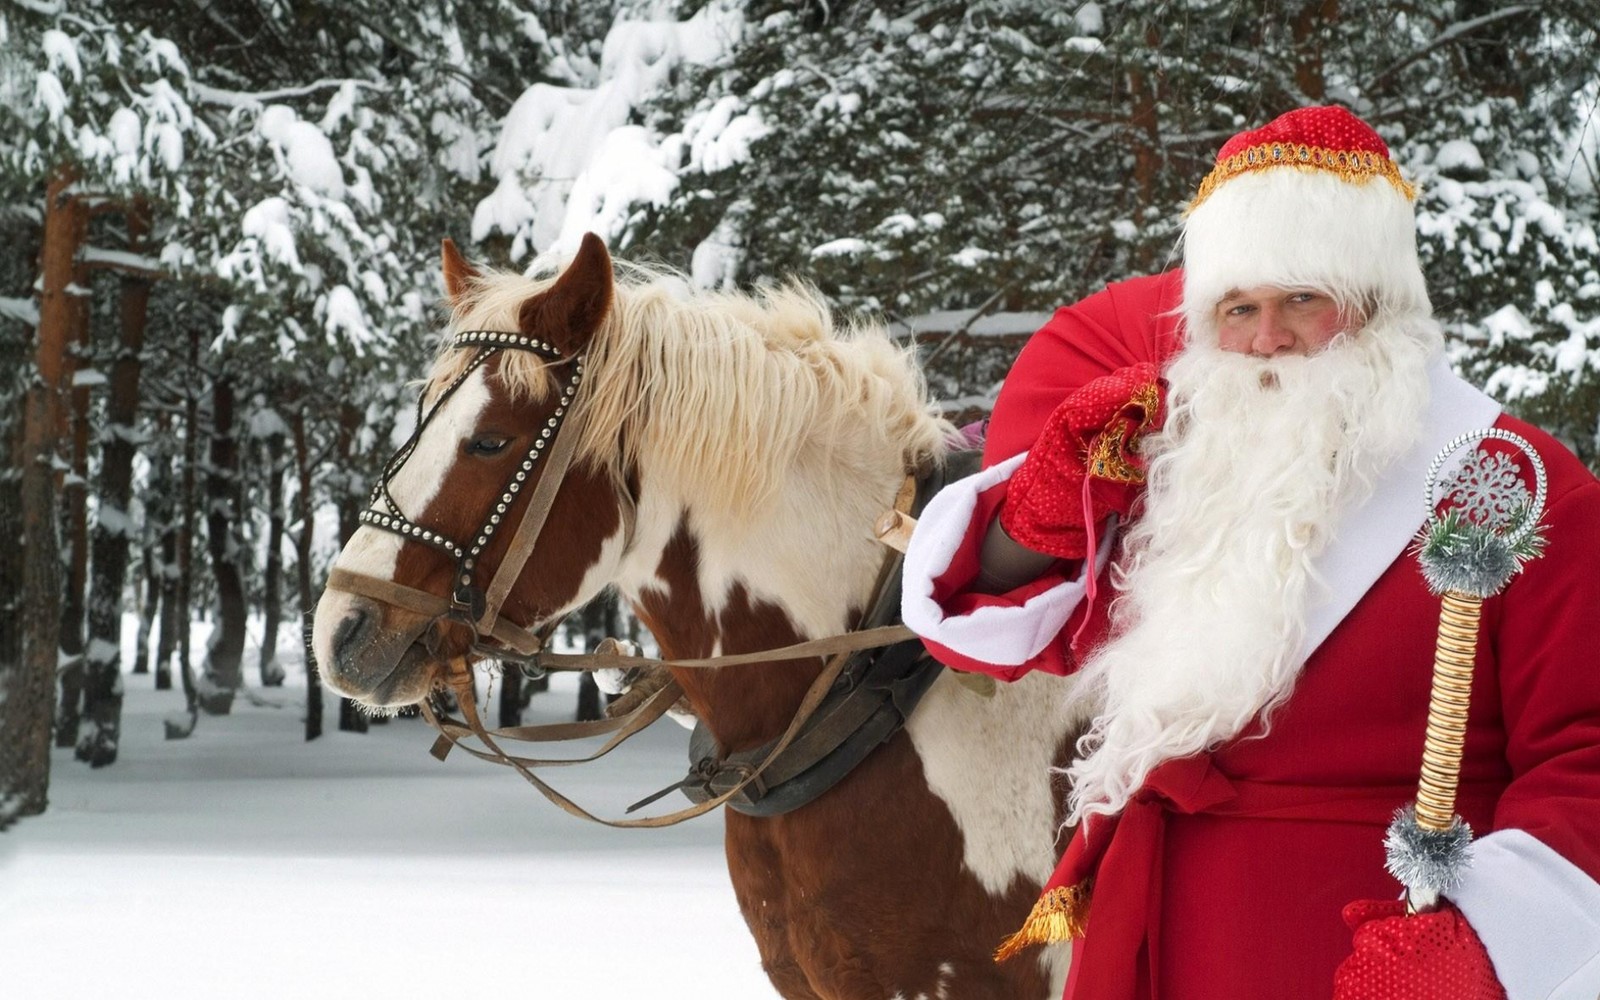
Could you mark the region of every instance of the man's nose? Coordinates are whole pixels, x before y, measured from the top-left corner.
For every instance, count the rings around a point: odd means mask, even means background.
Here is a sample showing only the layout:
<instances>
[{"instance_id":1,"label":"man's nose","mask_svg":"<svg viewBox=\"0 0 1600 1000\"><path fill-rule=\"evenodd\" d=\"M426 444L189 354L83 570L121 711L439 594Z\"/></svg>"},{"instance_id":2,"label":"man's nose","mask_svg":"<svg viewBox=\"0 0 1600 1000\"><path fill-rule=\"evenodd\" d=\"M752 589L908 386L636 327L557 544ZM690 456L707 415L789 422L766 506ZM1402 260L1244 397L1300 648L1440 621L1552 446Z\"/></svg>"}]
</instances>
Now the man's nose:
<instances>
[{"instance_id":1,"label":"man's nose","mask_svg":"<svg viewBox=\"0 0 1600 1000\"><path fill-rule=\"evenodd\" d=\"M1258 356L1269 357L1292 349L1295 343L1295 336L1285 323L1280 311L1269 306L1261 310L1251 347L1252 352Z\"/></svg>"}]
</instances>

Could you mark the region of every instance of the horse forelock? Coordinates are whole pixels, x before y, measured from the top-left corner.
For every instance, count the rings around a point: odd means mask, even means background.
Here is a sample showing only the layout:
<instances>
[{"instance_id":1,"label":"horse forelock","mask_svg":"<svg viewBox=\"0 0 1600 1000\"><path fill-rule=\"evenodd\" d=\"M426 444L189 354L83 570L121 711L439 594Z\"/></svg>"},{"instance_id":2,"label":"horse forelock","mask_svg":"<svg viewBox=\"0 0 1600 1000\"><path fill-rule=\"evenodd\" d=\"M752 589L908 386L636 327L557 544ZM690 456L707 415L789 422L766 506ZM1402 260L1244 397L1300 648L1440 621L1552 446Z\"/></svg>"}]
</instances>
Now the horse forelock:
<instances>
[{"instance_id":1,"label":"horse forelock","mask_svg":"<svg viewBox=\"0 0 1600 1000\"><path fill-rule=\"evenodd\" d=\"M658 477L669 476L688 503L749 509L772 497L808 448L843 455L845 464L820 459L811 465L854 474L853 464L882 461L887 453L906 470L925 466L945 450L952 429L933 412L911 350L896 345L881 327L855 324L838 329L828 306L816 291L795 282L751 294L696 291L682 275L667 269L618 261L612 308L588 346L584 382L575 407L583 422L576 460L608 471L617 482L647 459ZM451 330L516 330L522 303L550 288L555 280L494 271L479 276L455 309ZM530 353L507 350L498 361L491 382L500 390L535 403L547 397L561 373ZM475 352L448 348L448 340L433 364L426 391L431 398L460 373Z\"/></svg>"}]
</instances>

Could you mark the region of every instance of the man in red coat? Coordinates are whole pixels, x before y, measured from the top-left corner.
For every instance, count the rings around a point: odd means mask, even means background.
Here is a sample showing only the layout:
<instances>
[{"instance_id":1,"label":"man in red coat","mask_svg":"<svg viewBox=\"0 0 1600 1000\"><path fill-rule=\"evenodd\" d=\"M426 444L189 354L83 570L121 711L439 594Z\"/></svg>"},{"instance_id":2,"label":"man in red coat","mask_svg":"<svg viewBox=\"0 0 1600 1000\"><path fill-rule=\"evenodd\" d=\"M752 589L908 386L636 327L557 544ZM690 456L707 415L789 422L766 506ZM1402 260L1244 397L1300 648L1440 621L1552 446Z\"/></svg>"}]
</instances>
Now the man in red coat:
<instances>
[{"instance_id":1,"label":"man in red coat","mask_svg":"<svg viewBox=\"0 0 1600 1000\"><path fill-rule=\"evenodd\" d=\"M1094 721L1068 770L1074 839L1032 917L1009 949L1073 938L1072 1000L1488 997L1594 1000L1600 993L1600 509L1600 482L1563 447L1455 376L1446 363L1417 257L1411 192L1378 135L1342 108L1292 112L1225 145L1186 218L1183 271L1121 283L1057 314L1021 352L993 412L984 471L943 491L925 512L906 559L904 618L946 664L1011 680L1032 669L1064 674ZM1432 458L1454 437L1494 425L1528 439L1548 469L1547 553L1484 605L1456 809L1476 834L1465 876L1433 912L1405 917L1385 865L1384 828L1416 794L1440 605L1407 549L1428 514L1422 492Z\"/></svg>"}]
</instances>

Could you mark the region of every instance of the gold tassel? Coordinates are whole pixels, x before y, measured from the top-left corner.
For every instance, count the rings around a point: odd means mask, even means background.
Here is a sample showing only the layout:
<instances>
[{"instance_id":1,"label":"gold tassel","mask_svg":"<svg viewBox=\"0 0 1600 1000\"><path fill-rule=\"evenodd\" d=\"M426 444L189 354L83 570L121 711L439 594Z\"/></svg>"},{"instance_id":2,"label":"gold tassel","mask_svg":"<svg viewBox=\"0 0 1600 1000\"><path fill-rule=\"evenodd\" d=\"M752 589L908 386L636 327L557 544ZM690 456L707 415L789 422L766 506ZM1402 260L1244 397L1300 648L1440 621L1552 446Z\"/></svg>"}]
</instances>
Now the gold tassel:
<instances>
[{"instance_id":1,"label":"gold tassel","mask_svg":"<svg viewBox=\"0 0 1600 1000\"><path fill-rule=\"evenodd\" d=\"M1043 895L1036 903L1022 927L1002 943L995 953L995 962L1006 961L1032 945L1053 943L1080 937L1086 927L1092 891L1092 880L1086 880L1073 886L1056 888Z\"/></svg>"}]
</instances>

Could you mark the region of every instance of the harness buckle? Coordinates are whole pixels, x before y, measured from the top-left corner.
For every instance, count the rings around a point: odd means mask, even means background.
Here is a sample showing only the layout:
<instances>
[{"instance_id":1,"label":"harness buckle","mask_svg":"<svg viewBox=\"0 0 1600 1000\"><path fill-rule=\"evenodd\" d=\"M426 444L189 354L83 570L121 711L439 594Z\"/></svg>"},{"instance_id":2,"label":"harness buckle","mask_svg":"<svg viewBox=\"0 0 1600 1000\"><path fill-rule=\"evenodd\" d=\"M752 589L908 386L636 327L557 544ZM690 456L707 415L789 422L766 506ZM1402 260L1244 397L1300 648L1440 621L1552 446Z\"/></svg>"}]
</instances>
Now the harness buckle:
<instances>
[{"instance_id":1,"label":"harness buckle","mask_svg":"<svg viewBox=\"0 0 1600 1000\"><path fill-rule=\"evenodd\" d=\"M476 628L476 624L484 615L486 608L486 597L483 589L464 584L456 587L452 595L451 613L453 617L462 618L468 624Z\"/></svg>"}]
</instances>

